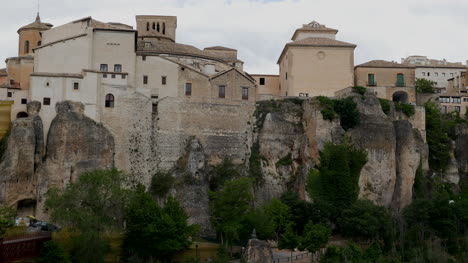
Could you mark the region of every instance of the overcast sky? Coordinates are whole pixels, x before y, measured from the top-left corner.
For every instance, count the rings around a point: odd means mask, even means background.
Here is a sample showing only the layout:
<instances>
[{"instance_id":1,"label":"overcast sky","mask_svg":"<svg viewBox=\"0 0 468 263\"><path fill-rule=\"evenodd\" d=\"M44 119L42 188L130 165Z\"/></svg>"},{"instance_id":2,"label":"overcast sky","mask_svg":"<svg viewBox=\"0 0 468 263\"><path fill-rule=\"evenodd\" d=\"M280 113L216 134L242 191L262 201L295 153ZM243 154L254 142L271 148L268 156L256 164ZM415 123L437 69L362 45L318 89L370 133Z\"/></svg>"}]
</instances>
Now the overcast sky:
<instances>
[{"instance_id":1,"label":"overcast sky","mask_svg":"<svg viewBox=\"0 0 468 263\"><path fill-rule=\"evenodd\" d=\"M119 22L135 26L135 15L174 15L178 17L177 42L192 45L201 48L209 46L220 45L237 49L239 53L239 58L245 62L245 69L250 73L278 74L276 62L285 44L289 41L295 29L314 20L327 26L340 30L336 39L356 44L355 57L355 65L374 59L381 59L399 61L403 57L411 55L424 55L433 58L465 63L468 58L468 0L311 0L40 0L40 12L42 20L57 26L87 16L105 22ZM17 55L17 29L33 21L37 10L37 0L0 0L2 13L0 17L0 68L4 66L3 62L5 58Z\"/></svg>"}]
</instances>

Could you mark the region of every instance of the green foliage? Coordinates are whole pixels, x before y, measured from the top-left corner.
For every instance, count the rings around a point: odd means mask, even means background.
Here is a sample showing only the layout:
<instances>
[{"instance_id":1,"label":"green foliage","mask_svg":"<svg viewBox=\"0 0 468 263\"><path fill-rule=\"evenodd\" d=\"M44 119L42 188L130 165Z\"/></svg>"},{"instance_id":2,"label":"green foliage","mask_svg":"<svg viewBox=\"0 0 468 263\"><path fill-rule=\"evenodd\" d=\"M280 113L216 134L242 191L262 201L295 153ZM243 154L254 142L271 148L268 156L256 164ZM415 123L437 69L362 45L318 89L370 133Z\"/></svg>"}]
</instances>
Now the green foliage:
<instances>
[{"instance_id":1,"label":"green foliage","mask_svg":"<svg viewBox=\"0 0 468 263\"><path fill-rule=\"evenodd\" d=\"M354 88L353 86L353 91L361 95L365 95L365 94L367 90L365 87L361 86L355 86Z\"/></svg>"},{"instance_id":2,"label":"green foliage","mask_svg":"<svg viewBox=\"0 0 468 263\"><path fill-rule=\"evenodd\" d=\"M354 203L357 199L359 191L358 181L361 169L367 161L367 153L347 143L339 144L335 144L327 143L324 148L320 153L320 173L317 177L317 172L311 172L309 175L307 189L311 198L318 199L328 202L334 206L344 208Z\"/></svg>"},{"instance_id":3,"label":"green foliage","mask_svg":"<svg viewBox=\"0 0 468 263\"><path fill-rule=\"evenodd\" d=\"M240 236L239 236L241 240L246 240L250 239L253 229L255 229L257 237L261 240L266 240L271 239L274 235L274 228L272 220L266 212L262 209L255 209L248 213L245 217L242 223L242 227Z\"/></svg>"},{"instance_id":4,"label":"green foliage","mask_svg":"<svg viewBox=\"0 0 468 263\"><path fill-rule=\"evenodd\" d=\"M394 102L395 108L395 110L399 112L403 112L407 117L410 117L414 115L415 113L415 108L413 105L405 103L399 102Z\"/></svg>"},{"instance_id":5,"label":"green foliage","mask_svg":"<svg viewBox=\"0 0 468 263\"><path fill-rule=\"evenodd\" d=\"M226 181L231 180L237 178L239 178L241 174L239 168L233 164L231 160L227 159L224 159L222 163L218 165L213 167L213 169L210 174L209 179L210 190L214 191L220 188Z\"/></svg>"},{"instance_id":6,"label":"green foliage","mask_svg":"<svg viewBox=\"0 0 468 263\"><path fill-rule=\"evenodd\" d=\"M436 83L433 81L422 78L416 78L415 84L416 92L419 93L435 93L434 86Z\"/></svg>"},{"instance_id":7,"label":"green foliage","mask_svg":"<svg viewBox=\"0 0 468 263\"><path fill-rule=\"evenodd\" d=\"M317 99L322 108L321 112L324 120L331 120L335 119L336 114L340 117L340 124L344 130L347 130L354 127L358 125L360 121L360 115L356 104L351 97L335 100L320 95Z\"/></svg>"},{"instance_id":8,"label":"green foliage","mask_svg":"<svg viewBox=\"0 0 468 263\"><path fill-rule=\"evenodd\" d=\"M300 250L308 250L309 252L313 252L318 251L322 247L328 243L329 238L331 234L331 229L326 226L322 224L314 224L310 220L305 226L303 234L300 239L300 247L299 245Z\"/></svg>"},{"instance_id":9,"label":"green foliage","mask_svg":"<svg viewBox=\"0 0 468 263\"><path fill-rule=\"evenodd\" d=\"M4 156L7 149L8 144L7 146L9 136L11 131L11 124L7 131L5 135L1 138L0 139L0 162L2 161Z\"/></svg>"},{"instance_id":10,"label":"green foliage","mask_svg":"<svg viewBox=\"0 0 468 263\"><path fill-rule=\"evenodd\" d=\"M161 198L165 197L173 186L175 182L175 178L170 174L166 172L158 171L157 173L152 176L151 182L150 191L153 195Z\"/></svg>"},{"instance_id":11,"label":"green foliage","mask_svg":"<svg viewBox=\"0 0 468 263\"><path fill-rule=\"evenodd\" d=\"M90 262L97 263L104 263L104 258L107 253L111 251L110 245L108 241L102 238L102 236L96 231L86 231L75 237L72 242L72 249L71 256L73 262L82 263L86 263Z\"/></svg>"},{"instance_id":12,"label":"green foliage","mask_svg":"<svg viewBox=\"0 0 468 263\"><path fill-rule=\"evenodd\" d=\"M264 181L262 167L262 160L265 160L265 157L260 154L260 145L258 141L253 144L251 152L251 155L249 159L249 177L253 179L254 180L256 185L261 185Z\"/></svg>"},{"instance_id":13,"label":"green foliage","mask_svg":"<svg viewBox=\"0 0 468 263\"><path fill-rule=\"evenodd\" d=\"M383 99L379 98L379 101L383 112L388 115L388 112L389 114L391 108L390 101L388 100Z\"/></svg>"},{"instance_id":14,"label":"green foliage","mask_svg":"<svg viewBox=\"0 0 468 263\"><path fill-rule=\"evenodd\" d=\"M38 263L48 263L52 262L57 263L69 263L71 262L68 257L68 256L63 248L57 243L53 241L48 241L46 242L45 242L43 247L41 251L41 254L38 260Z\"/></svg>"},{"instance_id":15,"label":"green foliage","mask_svg":"<svg viewBox=\"0 0 468 263\"><path fill-rule=\"evenodd\" d=\"M284 233L287 228L293 226L293 221L291 215L291 211L289 207L281 201L277 199L272 199L269 204L265 205L264 208L265 212L271 220L274 231L276 235L276 239L278 240L280 234Z\"/></svg>"},{"instance_id":16,"label":"green foliage","mask_svg":"<svg viewBox=\"0 0 468 263\"><path fill-rule=\"evenodd\" d=\"M5 234L9 228L13 227L15 222L15 217L16 213L15 210L9 207L0 205L0 238L2 238Z\"/></svg>"},{"instance_id":17,"label":"green foliage","mask_svg":"<svg viewBox=\"0 0 468 263\"><path fill-rule=\"evenodd\" d=\"M299 244L299 238L296 234L292 229L291 227L287 227L285 231L280 237L278 244L278 248L283 249L295 249Z\"/></svg>"},{"instance_id":18,"label":"green foliage","mask_svg":"<svg viewBox=\"0 0 468 263\"><path fill-rule=\"evenodd\" d=\"M239 238L243 225L242 223L244 219L251 211L251 202L253 201L252 186L252 180L248 178L235 179L237 180L226 181L221 189L215 192L209 191L210 203L211 221L217 232L226 246Z\"/></svg>"},{"instance_id":19,"label":"green foliage","mask_svg":"<svg viewBox=\"0 0 468 263\"><path fill-rule=\"evenodd\" d=\"M434 171L440 172L444 172L449 164L451 159L451 144L449 135L450 129L450 125L447 125L446 116L439 111L437 104L430 102L425 103L426 117L426 132L427 141L429 148L429 164L430 168Z\"/></svg>"},{"instance_id":20,"label":"green foliage","mask_svg":"<svg viewBox=\"0 0 468 263\"><path fill-rule=\"evenodd\" d=\"M338 224L340 231L344 236L357 238L361 238L365 240L380 240L388 238L389 233L391 226L391 217L387 210L384 207L378 206L367 200L359 200L349 207L343 210L340 219L338 220Z\"/></svg>"},{"instance_id":21,"label":"green foliage","mask_svg":"<svg viewBox=\"0 0 468 263\"><path fill-rule=\"evenodd\" d=\"M291 157L291 153L289 153L289 154L277 161L279 162L276 163L276 167L284 166L288 166L292 165L293 161Z\"/></svg>"},{"instance_id":22,"label":"green foliage","mask_svg":"<svg viewBox=\"0 0 468 263\"><path fill-rule=\"evenodd\" d=\"M396 263L400 261L389 260L385 260L383 253L380 247L377 243L374 243L366 249L364 250L354 243L351 243L344 247L329 246L325 254L319 262L324 263L346 262L353 263L376 263L391 262Z\"/></svg>"},{"instance_id":23,"label":"green foliage","mask_svg":"<svg viewBox=\"0 0 468 263\"><path fill-rule=\"evenodd\" d=\"M427 198L429 193L428 186L428 182L426 177L422 168L422 163L420 163L417 170L416 171L415 178L413 186L413 199Z\"/></svg>"},{"instance_id":24,"label":"green foliage","mask_svg":"<svg viewBox=\"0 0 468 263\"><path fill-rule=\"evenodd\" d=\"M161 260L167 260L176 252L186 249L192 242L188 238L196 233L197 227L193 225L188 225L187 221L188 217L181 206L178 201L171 197L168 198L163 209L152 199L151 195L145 192L143 187L139 187L131 197L129 204L126 210L126 219L127 225L123 247L125 252L124 258L138 258L146 260L152 257Z\"/></svg>"}]
</instances>

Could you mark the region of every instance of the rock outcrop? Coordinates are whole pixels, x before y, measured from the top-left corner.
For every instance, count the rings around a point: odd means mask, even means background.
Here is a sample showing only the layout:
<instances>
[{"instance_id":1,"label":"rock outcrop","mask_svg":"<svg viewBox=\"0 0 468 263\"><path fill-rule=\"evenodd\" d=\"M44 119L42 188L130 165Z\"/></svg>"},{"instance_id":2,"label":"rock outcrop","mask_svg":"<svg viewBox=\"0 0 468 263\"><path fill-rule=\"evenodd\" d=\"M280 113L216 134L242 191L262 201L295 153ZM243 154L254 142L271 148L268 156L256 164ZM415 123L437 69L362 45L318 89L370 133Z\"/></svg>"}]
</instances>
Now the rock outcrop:
<instances>
[{"instance_id":1,"label":"rock outcrop","mask_svg":"<svg viewBox=\"0 0 468 263\"><path fill-rule=\"evenodd\" d=\"M248 242L247 248L245 250L242 256L241 261L243 263L273 263L273 254L270 246L267 242L256 239L250 239Z\"/></svg>"}]
</instances>

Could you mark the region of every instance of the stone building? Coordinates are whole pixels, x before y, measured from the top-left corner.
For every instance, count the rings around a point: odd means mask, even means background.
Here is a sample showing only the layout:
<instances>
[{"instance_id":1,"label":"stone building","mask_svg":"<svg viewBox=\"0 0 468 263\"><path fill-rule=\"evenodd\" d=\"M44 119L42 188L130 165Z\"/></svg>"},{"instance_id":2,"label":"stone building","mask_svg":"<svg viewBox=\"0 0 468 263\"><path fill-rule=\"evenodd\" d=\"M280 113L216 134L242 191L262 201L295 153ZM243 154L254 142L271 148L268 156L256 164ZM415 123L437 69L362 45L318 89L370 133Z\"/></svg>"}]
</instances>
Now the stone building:
<instances>
[{"instance_id":1,"label":"stone building","mask_svg":"<svg viewBox=\"0 0 468 263\"><path fill-rule=\"evenodd\" d=\"M252 74L254 75L251 75L255 80L257 84L257 100L262 100L263 98L267 98L270 96L280 96L281 92L279 82L279 75Z\"/></svg>"},{"instance_id":2,"label":"stone building","mask_svg":"<svg viewBox=\"0 0 468 263\"><path fill-rule=\"evenodd\" d=\"M280 74L280 86L281 94L287 96L333 96L336 91L352 86L354 83L354 51L356 45L336 40L336 35L339 30L329 28L314 21L296 30L292 37L292 42L286 44L278 60Z\"/></svg>"},{"instance_id":3,"label":"stone building","mask_svg":"<svg viewBox=\"0 0 468 263\"><path fill-rule=\"evenodd\" d=\"M355 86L363 86L375 92L377 97L394 101L400 101L406 103L416 103L416 94L414 86L415 84L415 68L412 66L381 60L374 60L355 66Z\"/></svg>"},{"instance_id":4,"label":"stone building","mask_svg":"<svg viewBox=\"0 0 468 263\"><path fill-rule=\"evenodd\" d=\"M460 62L449 62L445 60L440 60L430 59L425 56L410 56L406 58L402 58L401 63L415 68L415 78L424 78L435 82L436 93L446 93L448 86L448 79L460 76L461 72L466 72L466 65L464 65Z\"/></svg>"}]
</instances>

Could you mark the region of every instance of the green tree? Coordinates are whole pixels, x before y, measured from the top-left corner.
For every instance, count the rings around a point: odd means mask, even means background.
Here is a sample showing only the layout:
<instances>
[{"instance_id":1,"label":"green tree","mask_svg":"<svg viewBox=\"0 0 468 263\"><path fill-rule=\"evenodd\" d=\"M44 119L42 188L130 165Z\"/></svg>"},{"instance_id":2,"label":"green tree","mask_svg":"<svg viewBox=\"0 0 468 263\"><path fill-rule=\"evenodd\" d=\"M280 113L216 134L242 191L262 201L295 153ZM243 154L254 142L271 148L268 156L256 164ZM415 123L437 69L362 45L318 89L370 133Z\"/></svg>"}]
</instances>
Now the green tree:
<instances>
[{"instance_id":1,"label":"green tree","mask_svg":"<svg viewBox=\"0 0 468 263\"><path fill-rule=\"evenodd\" d=\"M188 217L180 205L178 201L170 196L167 200L163 209L153 200L150 194L144 191L144 187L140 186L131 197L126 212L126 219L127 225L123 247L125 252L124 258L138 258L144 260L156 259L164 261L168 261L174 253L185 249L191 244L190 237L197 233L197 226L187 224Z\"/></svg>"},{"instance_id":2,"label":"green tree","mask_svg":"<svg viewBox=\"0 0 468 263\"><path fill-rule=\"evenodd\" d=\"M14 222L16 213L15 210L9 207L5 206L0 206L0 239L5 234L7 229L14 226L15 220Z\"/></svg>"},{"instance_id":3,"label":"green tree","mask_svg":"<svg viewBox=\"0 0 468 263\"><path fill-rule=\"evenodd\" d=\"M239 178L241 174L239 168L235 165L234 165L230 159L224 159L222 163L213 167L213 170L210 172L209 179L210 190L214 191L219 189L226 181L231 180L237 178Z\"/></svg>"},{"instance_id":4,"label":"green tree","mask_svg":"<svg viewBox=\"0 0 468 263\"><path fill-rule=\"evenodd\" d=\"M290 249L291 251L291 261L292 259L292 255L293 251L299 244L299 238L295 232L293 230L291 226L287 227L285 231L280 237L278 244L278 248L283 249Z\"/></svg>"},{"instance_id":5,"label":"green tree","mask_svg":"<svg viewBox=\"0 0 468 263\"><path fill-rule=\"evenodd\" d=\"M52 189L47 193L45 205L49 210L52 221L64 227L75 230L79 234L75 238L72 250L73 261L78 262L102 262L105 253L109 251L109 246L102 236L104 232L115 230L119 231L123 228L124 209L129 191L122 187L126 182L126 178L124 174L116 169L112 170L100 170L82 174L76 182L72 182L62 190L56 189Z\"/></svg>"},{"instance_id":6,"label":"green tree","mask_svg":"<svg viewBox=\"0 0 468 263\"><path fill-rule=\"evenodd\" d=\"M245 218L243 223L242 230L241 239L246 240L250 238L254 228L256 231L257 237L262 240L271 239L274 235L274 228L273 223L271 218L264 210L260 208L261 209L256 209L247 214Z\"/></svg>"},{"instance_id":7,"label":"green tree","mask_svg":"<svg viewBox=\"0 0 468 263\"><path fill-rule=\"evenodd\" d=\"M291 213L291 209L284 203L277 199L272 199L269 204L265 205L264 209L266 213L272 221L272 222L276 237L277 242L279 237L279 235L283 233L288 227L292 227L294 223L293 224Z\"/></svg>"},{"instance_id":8,"label":"green tree","mask_svg":"<svg viewBox=\"0 0 468 263\"><path fill-rule=\"evenodd\" d=\"M45 242L43 247L41 251L41 254L38 260L38 263L48 263L52 262L57 263L69 263L71 262L68 257L68 256L63 248L57 243L53 241L48 241L46 242Z\"/></svg>"},{"instance_id":9,"label":"green tree","mask_svg":"<svg viewBox=\"0 0 468 263\"><path fill-rule=\"evenodd\" d=\"M217 232L221 238L222 243L227 247L234 240L238 239L243 226L242 222L251 210L251 203L253 199L252 188L252 180L248 178L235 179L237 180L226 181L220 191L213 192L209 192L210 202L211 221Z\"/></svg>"},{"instance_id":10,"label":"green tree","mask_svg":"<svg viewBox=\"0 0 468 263\"><path fill-rule=\"evenodd\" d=\"M338 225L341 233L346 236L356 238L360 238L368 240L380 240L388 238L391 225L391 217L387 210L383 207L375 205L370 201L366 200L359 200L348 208L343 210L341 216L338 220Z\"/></svg>"},{"instance_id":11,"label":"green tree","mask_svg":"<svg viewBox=\"0 0 468 263\"><path fill-rule=\"evenodd\" d=\"M318 251L322 247L328 243L329 238L331 234L331 229L326 226L322 224L315 224L310 220L305 226L303 234L300 239L300 250L308 250L309 252L313 252Z\"/></svg>"},{"instance_id":12,"label":"green tree","mask_svg":"<svg viewBox=\"0 0 468 263\"><path fill-rule=\"evenodd\" d=\"M415 84L416 92L419 93L435 93L434 87L435 83L434 81L429 80L422 78L416 78Z\"/></svg>"}]
</instances>

